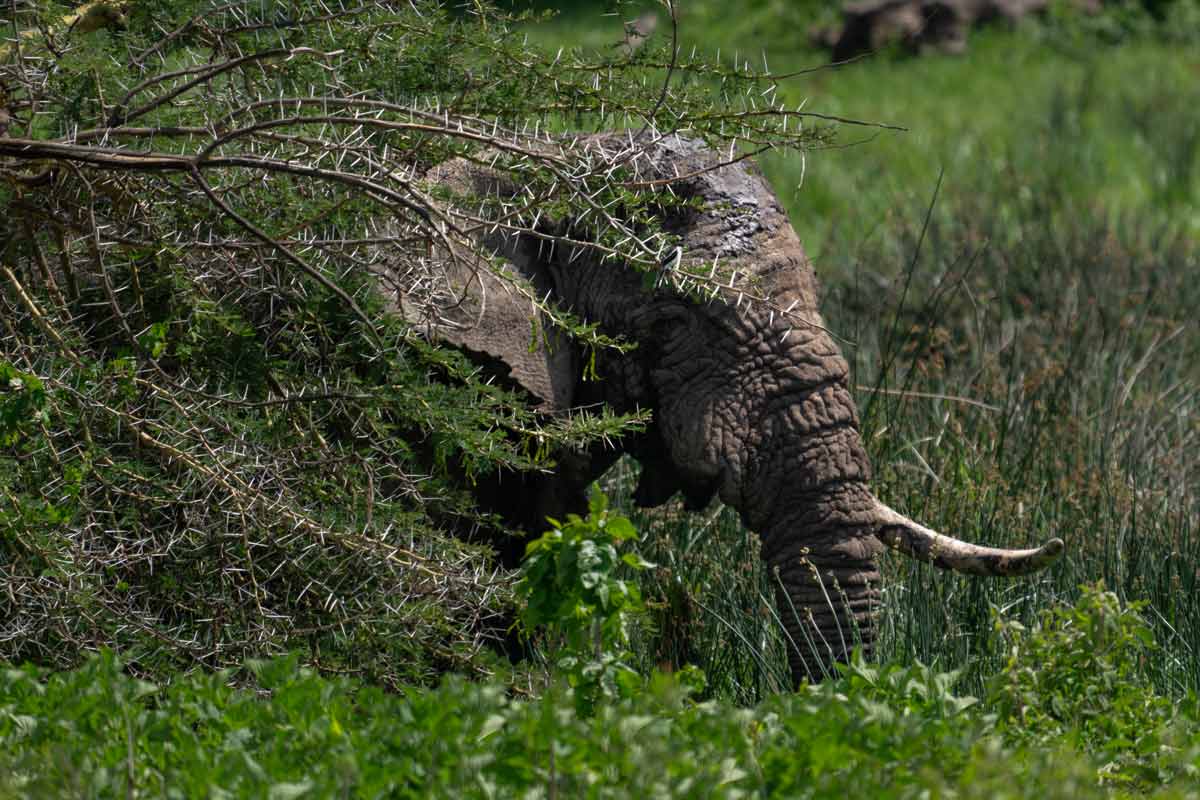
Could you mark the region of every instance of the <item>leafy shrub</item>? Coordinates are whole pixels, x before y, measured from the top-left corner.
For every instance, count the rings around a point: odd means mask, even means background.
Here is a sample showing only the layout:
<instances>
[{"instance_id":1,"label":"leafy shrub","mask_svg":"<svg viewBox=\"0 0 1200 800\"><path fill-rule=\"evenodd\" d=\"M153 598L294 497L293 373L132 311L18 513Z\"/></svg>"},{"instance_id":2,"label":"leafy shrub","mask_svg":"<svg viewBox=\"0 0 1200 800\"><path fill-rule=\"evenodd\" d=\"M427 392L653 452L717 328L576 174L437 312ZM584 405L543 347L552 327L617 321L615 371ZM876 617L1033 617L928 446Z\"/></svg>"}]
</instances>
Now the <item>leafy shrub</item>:
<instances>
[{"instance_id":1,"label":"leafy shrub","mask_svg":"<svg viewBox=\"0 0 1200 800\"><path fill-rule=\"evenodd\" d=\"M618 574L621 566L637 571L654 566L631 551L618 556L617 547L637 537L637 532L626 517L608 511L608 500L598 487L593 487L586 519L572 513L565 524L551 519L551 529L528 545L515 590L523 604L520 620L524 635L532 638L540 627L551 652L557 656L556 667L567 679L582 712L589 713L599 699L632 696L640 681L631 664L629 625L633 617L645 611L638 585Z\"/></svg>"},{"instance_id":2,"label":"leafy shrub","mask_svg":"<svg viewBox=\"0 0 1200 800\"><path fill-rule=\"evenodd\" d=\"M1139 614L1145 603L1122 604L1115 594L1097 584L1085 587L1076 606L1047 609L1036 626L1029 630L1017 622L997 619L996 632L1003 639L1008 659L1002 671L990 680L988 706L999 714L1000 729L1010 741L1028 743L1063 740L1102 759L1101 777L1104 781L1158 783L1169 769L1180 732L1172 727L1176 712L1171 699L1157 694L1144 669L1144 661L1161 656L1151 631Z\"/></svg>"},{"instance_id":3,"label":"leafy shrub","mask_svg":"<svg viewBox=\"0 0 1200 800\"><path fill-rule=\"evenodd\" d=\"M116 648L145 676L202 666L212 669L300 649L324 669L361 671L382 682L432 681L445 670L483 671L510 597L511 576L495 568L486 549L454 538L461 530L505 532L469 491L484 482L547 470L561 448L584 448L641 425L647 415L581 411L552 418L537 413L528 395L495 385L461 353L422 336L457 301L447 263L491 271L584 349L628 347L575 318L498 264L479 238L487 229L516 233L584 209L622 207L632 219L594 216L578 230L616 262L655 269L667 239L641 216L648 203L622 182L620 163L600 164L575 138L547 139L547 129L681 128L711 143L803 148L829 138L824 129L797 125L797 112L763 96L773 79L697 59L666 69L665 43L636 54L545 53L528 46L514 18L481 1L465 12L428 0L371 0L336 9L321 0L232 3L198 0L95 3L86 25L55 0L28 0L0 9L13 41L0 42L0 176L0 508L0 656L66 667L102 646ZM484 157L532 192L533 203L461 197L425 178L431 166L459 156ZM710 92L712 76L724 78L724 93Z\"/></svg>"},{"instance_id":4,"label":"leafy shrub","mask_svg":"<svg viewBox=\"0 0 1200 800\"><path fill-rule=\"evenodd\" d=\"M160 687L127 677L117 659L102 654L75 671L47 675L30 668L0 671L0 797L35 798L59 796L126 797L131 790L144 797L376 797L417 798L569 797L620 798L874 797L1059 798L1113 797L1113 790L1095 779L1103 764L1073 748L1070 737L1048 737L1028 746L1011 742L996 727L996 716L954 690L954 676L917 666L852 667L843 678L798 695L782 695L751 709L716 702L694 703L669 677L656 678L634 697L604 699L587 716L578 713L574 698L555 690L533 700L516 700L503 687L448 678L436 689L410 688L396 695L348 678L325 679L292 658L249 663L244 671L182 676ZM1173 783L1144 784L1145 795L1171 797L1200 789L1187 763L1197 755L1180 749L1163 757L1178 767ZM230 688L234 680L256 682L255 690Z\"/></svg>"}]
</instances>

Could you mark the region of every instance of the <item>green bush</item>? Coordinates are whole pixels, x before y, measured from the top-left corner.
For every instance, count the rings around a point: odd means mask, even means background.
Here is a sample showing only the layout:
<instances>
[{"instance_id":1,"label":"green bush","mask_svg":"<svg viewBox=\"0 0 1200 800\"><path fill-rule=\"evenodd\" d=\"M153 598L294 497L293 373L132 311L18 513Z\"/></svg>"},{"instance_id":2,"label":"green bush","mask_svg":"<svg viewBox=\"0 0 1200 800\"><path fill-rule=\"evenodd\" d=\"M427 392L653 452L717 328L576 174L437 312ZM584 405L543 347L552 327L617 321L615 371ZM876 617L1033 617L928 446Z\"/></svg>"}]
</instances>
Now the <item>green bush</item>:
<instances>
[{"instance_id":1,"label":"green bush","mask_svg":"<svg viewBox=\"0 0 1200 800\"><path fill-rule=\"evenodd\" d=\"M159 687L129 676L112 654L97 655L76 671L47 674L31 667L0 670L0 796L7 797L332 797L479 798L527 796L612 798L883 797L1047 798L1188 797L1200 790L1200 717L1194 698L1175 704L1137 676L1136 661L1153 653L1153 641L1136 612L1108 593L1092 587L1076 606L1049 611L1038 628L1030 630L997 618L1012 659L983 701L960 692L958 675L916 665L851 664L834 680L746 708L716 701L700 702L671 676L655 675L622 693L597 693L586 684L568 688L556 681L542 696L520 699L503 686L446 678L438 688L410 688L395 694L350 678L323 678L295 657L247 663L242 670L187 674ZM580 705L580 691L595 701Z\"/></svg>"},{"instance_id":2,"label":"green bush","mask_svg":"<svg viewBox=\"0 0 1200 800\"><path fill-rule=\"evenodd\" d=\"M1061 740L1095 756L1103 765L1100 777L1104 782L1154 785L1170 778L1178 764L1178 748L1200 744L1195 727L1188 735L1177 728L1175 706L1170 698L1157 694L1143 663L1163 655L1155 643L1151 629L1140 616L1145 603L1122 604L1115 594L1098 585L1084 587L1080 600L1072 607L1057 607L1044 611L1038 624L1029 630L1017 622L997 618L996 629L1008 657L1003 669L989 681L987 705L999 715L999 729L1010 742L1034 746Z\"/></svg>"},{"instance_id":3,"label":"green bush","mask_svg":"<svg viewBox=\"0 0 1200 800\"><path fill-rule=\"evenodd\" d=\"M526 640L540 634L542 649L554 658L557 672L566 677L582 714L590 713L600 699L634 695L641 681L631 664L629 625L645 610L637 584L625 578L621 573L655 566L631 551L618 556L618 546L637 538L637 532L626 517L608 511L608 499L597 487L593 487L586 519L572 513L565 524L551 518L551 529L528 545L515 590L522 607L519 622Z\"/></svg>"},{"instance_id":4,"label":"green bush","mask_svg":"<svg viewBox=\"0 0 1200 800\"><path fill-rule=\"evenodd\" d=\"M445 670L485 672L511 600L512 576L491 563L489 549L453 535L511 533L471 494L474 487L551 469L557 453L604 443L643 424L648 414L585 408L553 417L536 412L533 399L427 335L457 305L455 267L488 270L537 309L548 330L574 339L582 351L630 346L578 319L497 262L481 231L544 234L550 219L621 207L624 218L595 214L571 231L633 269L656 270L668 238L646 216L652 190L627 187L621 162L601 165L576 138L547 139L546 131L681 126L716 147L748 139L763 147L806 148L826 136L763 94L770 80L701 60L666 69L662 45L637 53L547 53L529 46L514 17L485 2L454 10L432 0L375 0L336 9L321 0L228 3L194 0L97 3L82 23L58 0L31 0L0 7L11 41L0 42L0 260L0 657L67 668L101 646L116 649L143 675L164 678L176 669L224 667L300 649L324 669L354 671L385 683L432 682ZM460 156L488 160L537 198L514 207L494 198L459 197L427 175L430 167ZM728 92L711 93L711 77L722 77Z\"/></svg>"}]
</instances>

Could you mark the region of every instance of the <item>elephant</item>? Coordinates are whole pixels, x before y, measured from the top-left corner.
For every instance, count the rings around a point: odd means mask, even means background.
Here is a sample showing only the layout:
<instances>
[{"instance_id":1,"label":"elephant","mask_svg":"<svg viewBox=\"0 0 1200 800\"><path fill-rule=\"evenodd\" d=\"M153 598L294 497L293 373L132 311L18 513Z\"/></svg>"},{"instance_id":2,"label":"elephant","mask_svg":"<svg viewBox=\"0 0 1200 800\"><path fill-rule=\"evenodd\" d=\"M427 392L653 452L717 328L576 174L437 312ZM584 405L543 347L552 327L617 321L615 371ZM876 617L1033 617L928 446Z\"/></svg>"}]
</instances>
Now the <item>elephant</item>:
<instances>
[{"instance_id":1,"label":"elephant","mask_svg":"<svg viewBox=\"0 0 1200 800\"><path fill-rule=\"evenodd\" d=\"M490 270L450 270L453 291L425 332L471 353L498 378L525 390L548 416L600 402L619 412L650 408L653 417L645 429L610 446L558 454L556 472L479 486L480 501L531 533L544 529L546 516L586 508L584 489L624 452L635 456L643 467L634 500L653 507L681 492L689 509L703 508L714 496L737 510L744 524L760 536L762 558L778 576L778 600L790 642L789 663L794 680L820 681L858 645L869 654L875 639L875 618L881 595L877 557L885 546L939 567L982 576L1016 576L1042 569L1065 549L1057 537L1032 550L1004 550L970 544L932 531L882 503L869 489L871 473L848 380L849 367L819 315L815 272L778 199L749 159L727 164L701 142L674 135L631 150L627 137L594 134L581 145L596 158L621 162L634 179L670 181L675 195L692 202L664 212L663 227L680 241L679 261L685 266L721 263L745 275L771 303L742 302L731 294L700 303L661 280L648 285L643 272L605 260L592 251L533 235L491 236L485 243L532 291L520 293ZM584 379L587 353L551 328L531 348L531 292L638 346L629 353L595 352L596 380ZM457 159L432 168L425 180L464 194L516 194L520 188L476 159ZM414 303L400 280L381 269L381 288L394 312L415 317ZM567 222L542 222L562 233Z\"/></svg>"},{"instance_id":2,"label":"elephant","mask_svg":"<svg viewBox=\"0 0 1200 800\"><path fill-rule=\"evenodd\" d=\"M834 62L842 61L898 44L913 52L937 51L960 54L966 51L968 33L973 28L999 20L1012 24L1031 14L1045 13L1050 4L1047 0L863 0L843 6L841 24L832 28L815 31L813 37L816 43L831 50ZM1100 0L1076 0L1074 6L1093 13L1099 10Z\"/></svg>"}]
</instances>

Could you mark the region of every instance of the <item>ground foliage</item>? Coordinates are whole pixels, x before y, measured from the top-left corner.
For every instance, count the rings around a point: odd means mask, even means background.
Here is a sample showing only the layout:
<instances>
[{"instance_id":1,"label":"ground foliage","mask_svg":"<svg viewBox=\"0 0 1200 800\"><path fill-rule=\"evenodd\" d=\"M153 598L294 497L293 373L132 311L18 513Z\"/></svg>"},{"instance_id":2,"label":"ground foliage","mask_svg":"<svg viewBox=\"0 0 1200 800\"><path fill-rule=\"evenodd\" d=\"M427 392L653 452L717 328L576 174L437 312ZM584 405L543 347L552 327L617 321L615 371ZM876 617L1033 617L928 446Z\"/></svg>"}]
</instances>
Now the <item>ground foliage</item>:
<instances>
[{"instance_id":1,"label":"ground foliage","mask_svg":"<svg viewBox=\"0 0 1200 800\"><path fill-rule=\"evenodd\" d=\"M82 11L48 0L7 6L0 69L6 124L0 142L0 375L0 656L69 667L83 652L110 645L145 675L200 664L217 667L302 646L324 668L360 671L395 684L470 665L510 596L510 579L491 567L486 553L446 534L496 524L475 509L466 490L484 475L551 468L553 451L609 438L641 420L595 411L544 420L530 410L529 399L487 383L462 355L423 341L418 331L456 297L443 268L454 260L483 271L499 268L476 244L481 231L530 231L540 217L589 217L572 231L615 261L653 268L669 243L655 231L646 192L624 184L622 162L662 132L682 130L738 157L743 148L805 147L830 135L773 101L774 79L751 70L676 59L670 41L638 53L549 53L528 47L510 19L483 3L449 10L433 2L100 2ZM453 196L420 180L427 167L452 157L486 158L526 189L511 201ZM605 163L548 129L630 129L630 147ZM554 323L590 347L627 347L547 303L526 284L505 277ZM406 321L385 313L375 276L387 264L387 292L404 300Z\"/></svg>"},{"instance_id":2,"label":"ground foliage","mask_svg":"<svg viewBox=\"0 0 1200 800\"><path fill-rule=\"evenodd\" d=\"M695 700L692 690L660 672L623 697L602 699L581 714L574 690L557 684L535 699L515 698L500 685L448 678L436 689L408 688L397 694L347 678L323 678L294 658L248 662L242 669L180 676L163 686L129 677L117 657L105 651L74 671L45 674L31 667L0 672L0 796L191 797L484 797L947 797L981 798L1188 797L1200 790L1200 714L1194 697L1176 706L1136 679L1112 692L1128 676L1127 664L1155 652L1138 614L1099 587L1091 587L1078 606L1053 612L1031 630L999 622L1012 656L985 697L971 697L958 688L959 676L920 665L850 665L840 678L746 708Z\"/></svg>"},{"instance_id":3,"label":"ground foliage","mask_svg":"<svg viewBox=\"0 0 1200 800\"><path fill-rule=\"evenodd\" d=\"M1032 629L995 613L994 635L1002 639L1009 658L981 698L960 691L960 673L942 673L923 665L871 665L856 659L824 684L773 697L751 708L698 699L704 683L695 671L638 673L628 667L628 630L646 611L618 577L618 564L649 568L635 552L633 527L596 492L587 518L573 517L530 546L520 585L527 611L522 620L527 635L550 635L545 649L564 658L545 672L534 697L513 692L512 685L447 678L436 688L407 687L396 694L360 680L321 677L296 655L214 672L196 671L160 685L133 677L107 649L73 672L43 672L33 666L0 671L0 797L85 796L448 797L548 796L625 797L832 797L860 793L884 797L1052 797L1189 796L1200 787L1200 705L1193 694L1174 704L1137 673L1136 663L1157 656L1154 638L1137 611L1100 586L1084 586L1078 605L1048 610ZM614 665L623 666L615 683L604 685Z\"/></svg>"},{"instance_id":4,"label":"ground foliage","mask_svg":"<svg viewBox=\"0 0 1200 800\"><path fill-rule=\"evenodd\" d=\"M594 486L586 519L571 513L565 523L550 519L551 529L528 545L515 591L521 606L519 622L525 641L538 638L538 651L553 654L556 677L567 680L580 714L591 714L600 700L633 696L641 682L632 664L630 625L645 610L638 584L623 573L654 567L633 551L617 552L621 545L637 538L637 532L625 516L609 513L607 497Z\"/></svg>"}]
</instances>

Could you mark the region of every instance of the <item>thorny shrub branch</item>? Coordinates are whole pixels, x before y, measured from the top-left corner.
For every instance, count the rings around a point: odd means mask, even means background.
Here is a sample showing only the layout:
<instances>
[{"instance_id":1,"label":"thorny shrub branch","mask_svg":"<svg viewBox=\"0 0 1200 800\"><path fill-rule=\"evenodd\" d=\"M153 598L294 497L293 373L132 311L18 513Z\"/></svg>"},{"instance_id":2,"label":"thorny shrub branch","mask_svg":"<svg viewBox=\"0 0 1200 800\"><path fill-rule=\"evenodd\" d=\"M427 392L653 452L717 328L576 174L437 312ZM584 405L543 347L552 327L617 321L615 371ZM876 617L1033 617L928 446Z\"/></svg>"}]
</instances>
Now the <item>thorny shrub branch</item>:
<instances>
[{"instance_id":1,"label":"thorny shrub branch","mask_svg":"<svg viewBox=\"0 0 1200 800\"><path fill-rule=\"evenodd\" d=\"M672 245L648 210L671 201L670 183L639 184L627 167L669 131L702 140L735 161L765 149L825 147L833 134L807 111L782 107L774 93L781 76L695 57L679 59L672 2L671 41L603 57L544 53L525 45L515 18L484 5L452 12L428 0L228 2L205 0L98 0L66 14L50 0L29 0L0 9L0 256L0 658L69 665L78 653L103 645L121 647L144 673L201 662L213 667L302 646L323 666L369 673L388 682L426 679L449 666L469 669L511 594L511 582L471 545L445 532L496 526L463 490L482 475L548 470L554 451L608 441L645 419L587 408L549 419L534 412L526 399L488 382L459 354L421 337L464 300L456 275L490 271L565 334L592 348L628 346L538 294L482 243L493 234L529 236L651 271ZM435 165L468 158L522 187L510 197L458 196L426 177ZM671 275L677 289L708 301L772 303L716 264ZM584 146L580 133L628 130L626 147L606 157ZM383 292L402 295L407 319L384 313Z\"/></svg>"}]
</instances>

